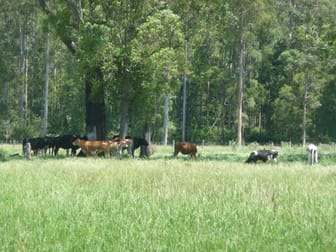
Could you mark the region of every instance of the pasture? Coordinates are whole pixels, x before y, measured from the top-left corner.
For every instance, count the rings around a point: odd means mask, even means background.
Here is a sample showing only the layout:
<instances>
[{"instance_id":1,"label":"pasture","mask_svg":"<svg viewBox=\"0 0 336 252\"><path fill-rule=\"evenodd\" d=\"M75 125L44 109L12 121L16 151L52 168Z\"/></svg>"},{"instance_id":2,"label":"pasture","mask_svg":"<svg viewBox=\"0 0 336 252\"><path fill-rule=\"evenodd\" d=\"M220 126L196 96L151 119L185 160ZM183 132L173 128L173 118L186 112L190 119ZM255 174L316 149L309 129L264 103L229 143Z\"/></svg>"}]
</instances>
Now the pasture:
<instances>
[{"instance_id":1,"label":"pasture","mask_svg":"<svg viewBox=\"0 0 336 252\"><path fill-rule=\"evenodd\" d=\"M321 161L318 165L307 166L306 153L302 148L276 148L279 152L279 165L265 164L250 165L244 163L253 147L247 146L236 148L217 146L199 147L200 157L194 161L189 157L180 155L172 159L173 147L156 146L156 151L150 159L112 158L83 158L67 157L63 154L58 157L35 157L30 161L18 157L8 158L7 154L20 152L20 146L12 146L0 145L4 158L0 165L0 182L1 186L0 203L0 251L7 251L336 251L336 152L333 146L324 146L319 149Z\"/></svg>"}]
</instances>

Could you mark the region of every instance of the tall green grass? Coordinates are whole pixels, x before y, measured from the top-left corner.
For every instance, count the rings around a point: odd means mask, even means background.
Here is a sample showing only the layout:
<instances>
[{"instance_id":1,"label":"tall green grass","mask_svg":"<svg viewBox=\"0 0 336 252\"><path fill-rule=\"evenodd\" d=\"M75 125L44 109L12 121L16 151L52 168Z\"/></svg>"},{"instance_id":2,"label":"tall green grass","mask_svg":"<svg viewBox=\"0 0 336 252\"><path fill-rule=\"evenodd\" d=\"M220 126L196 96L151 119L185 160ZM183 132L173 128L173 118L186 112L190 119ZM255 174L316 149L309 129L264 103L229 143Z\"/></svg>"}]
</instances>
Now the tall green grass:
<instances>
[{"instance_id":1,"label":"tall green grass","mask_svg":"<svg viewBox=\"0 0 336 252\"><path fill-rule=\"evenodd\" d=\"M132 159L72 158L35 158L31 161L18 158L0 164L0 251L7 251L260 251L336 251L336 223L335 219L336 193L336 166L328 164L309 166L304 162L281 162L277 165L266 164L248 165L242 162L222 160L212 157L205 147L199 160L193 161L186 157L171 158L171 148L157 147L157 153L149 160ZM244 153L236 149L238 157L245 158Z\"/></svg>"}]
</instances>

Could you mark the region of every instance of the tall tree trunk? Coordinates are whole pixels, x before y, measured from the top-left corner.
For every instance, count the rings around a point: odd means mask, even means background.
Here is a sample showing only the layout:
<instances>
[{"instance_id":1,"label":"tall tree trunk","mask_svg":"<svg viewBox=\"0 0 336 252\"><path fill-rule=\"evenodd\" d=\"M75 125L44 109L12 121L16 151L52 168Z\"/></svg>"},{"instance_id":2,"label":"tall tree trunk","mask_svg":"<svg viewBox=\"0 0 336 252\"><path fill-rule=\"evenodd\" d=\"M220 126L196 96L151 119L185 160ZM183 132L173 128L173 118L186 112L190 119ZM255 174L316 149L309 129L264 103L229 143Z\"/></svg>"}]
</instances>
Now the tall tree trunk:
<instances>
[{"instance_id":1,"label":"tall tree trunk","mask_svg":"<svg viewBox=\"0 0 336 252\"><path fill-rule=\"evenodd\" d=\"M25 62L24 60L25 64L24 84L24 118L27 124L28 114L28 46L26 49ZM28 44L28 38L26 35L26 44Z\"/></svg>"},{"instance_id":2,"label":"tall tree trunk","mask_svg":"<svg viewBox=\"0 0 336 252\"><path fill-rule=\"evenodd\" d=\"M47 36L46 53L46 68L45 77L44 96L44 106L43 125L43 135L45 135L47 134L48 122L48 107L49 85L49 63L50 53L49 49L50 45L50 34L48 30Z\"/></svg>"},{"instance_id":3,"label":"tall tree trunk","mask_svg":"<svg viewBox=\"0 0 336 252\"><path fill-rule=\"evenodd\" d=\"M294 16L296 6L293 0L289 0L288 2L290 7L289 20L289 26L290 24L289 31L289 38L292 39L295 26L295 20L294 22L295 16L295 14Z\"/></svg>"},{"instance_id":4,"label":"tall tree trunk","mask_svg":"<svg viewBox=\"0 0 336 252\"><path fill-rule=\"evenodd\" d=\"M26 120L27 106L27 73L28 75L27 68L26 70L28 64L27 61L27 54L26 56L27 47L26 49L27 36L25 33L25 28L24 30L21 26L20 29L20 64L21 84L19 100L19 104L20 118L24 121Z\"/></svg>"},{"instance_id":5,"label":"tall tree trunk","mask_svg":"<svg viewBox=\"0 0 336 252\"><path fill-rule=\"evenodd\" d=\"M144 136L147 141L149 144L149 145L151 144L152 132L152 131L148 123L145 123L144 128Z\"/></svg>"},{"instance_id":6,"label":"tall tree trunk","mask_svg":"<svg viewBox=\"0 0 336 252\"><path fill-rule=\"evenodd\" d=\"M88 75L86 81L86 90L85 94L86 106L86 130L87 134L90 139L105 140L106 138L106 111L104 99L104 91L103 87L97 89L95 93L95 97L92 96L92 85L93 77L97 78L96 80L101 83L103 81L101 72L98 67L93 74L92 72L91 75Z\"/></svg>"},{"instance_id":7,"label":"tall tree trunk","mask_svg":"<svg viewBox=\"0 0 336 252\"><path fill-rule=\"evenodd\" d=\"M149 145L147 146L140 146L140 157L149 157L152 153L153 152L151 144L151 138L152 132L150 127L148 123L145 123L144 128L144 136Z\"/></svg>"},{"instance_id":8,"label":"tall tree trunk","mask_svg":"<svg viewBox=\"0 0 336 252\"><path fill-rule=\"evenodd\" d=\"M124 138L127 135L128 131L128 111L129 103L128 98L124 98L121 102L121 109L120 126L120 137Z\"/></svg>"},{"instance_id":9,"label":"tall tree trunk","mask_svg":"<svg viewBox=\"0 0 336 252\"><path fill-rule=\"evenodd\" d=\"M8 110L9 104L8 106L9 100L9 86L7 81L6 80L3 84L2 91L2 97L0 109L0 118L4 119L2 120L3 124L1 126L3 127L3 131L1 132L0 130L0 133L3 133L5 138L6 142L8 141L9 133L9 117Z\"/></svg>"},{"instance_id":10,"label":"tall tree trunk","mask_svg":"<svg viewBox=\"0 0 336 252\"><path fill-rule=\"evenodd\" d=\"M168 131L169 113L169 101L170 97L168 93L165 95L164 106L164 114L163 131L163 143L166 147L167 146L168 140Z\"/></svg>"},{"instance_id":11,"label":"tall tree trunk","mask_svg":"<svg viewBox=\"0 0 336 252\"><path fill-rule=\"evenodd\" d=\"M124 138L127 135L128 131L128 119L130 92L130 82L129 77L126 73L124 79L124 81L123 98L121 102L121 106L120 125L120 137Z\"/></svg>"},{"instance_id":12,"label":"tall tree trunk","mask_svg":"<svg viewBox=\"0 0 336 252\"><path fill-rule=\"evenodd\" d=\"M309 79L309 74L307 68L304 73L304 82L305 88L304 92L303 109L303 121L302 123L303 127L302 143L304 147L306 144L306 140L307 116L307 107L308 97Z\"/></svg>"},{"instance_id":13,"label":"tall tree trunk","mask_svg":"<svg viewBox=\"0 0 336 252\"><path fill-rule=\"evenodd\" d=\"M243 88L244 82L243 84L244 70L244 61L245 47L245 43L242 37L241 39L240 52L240 58L239 62L240 66L239 78L238 91L238 95L237 114L237 144L240 145L242 144L242 126L243 122L242 121L243 101Z\"/></svg>"},{"instance_id":14,"label":"tall tree trunk","mask_svg":"<svg viewBox=\"0 0 336 252\"><path fill-rule=\"evenodd\" d=\"M187 82L187 78L186 74L184 74L183 79L183 98L182 115L182 141L185 141L186 135L186 111L187 95L186 90ZM185 59L187 62L188 56L188 45L186 40L185 45Z\"/></svg>"},{"instance_id":15,"label":"tall tree trunk","mask_svg":"<svg viewBox=\"0 0 336 252\"><path fill-rule=\"evenodd\" d=\"M1 114L0 114L4 120L8 120L8 108L9 90L9 86L7 81L5 81L4 83L3 81L2 93L1 110Z\"/></svg>"},{"instance_id":16,"label":"tall tree trunk","mask_svg":"<svg viewBox=\"0 0 336 252\"><path fill-rule=\"evenodd\" d=\"M102 87L97 94L95 91L95 97L92 97L92 81L91 76L99 77L98 78L99 83L104 81L102 75L99 64L96 69L93 73L87 73L85 77L85 86L86 118L85 120L87 133L96 139L106 139L106 111L104 99L104 90ZM58 34L58 35L62 41L72 54L75 55L78 50L78 47L75 41L68 34L64 33L65 34ZM38 0L41 9L48 15L55 17L55 13L51 10L50 10L46 0ZM78 6L72 5L73 8L75 8L76 18L79 23L82 21L81 1L79 1Z\"/></svg>"}]
</instances>

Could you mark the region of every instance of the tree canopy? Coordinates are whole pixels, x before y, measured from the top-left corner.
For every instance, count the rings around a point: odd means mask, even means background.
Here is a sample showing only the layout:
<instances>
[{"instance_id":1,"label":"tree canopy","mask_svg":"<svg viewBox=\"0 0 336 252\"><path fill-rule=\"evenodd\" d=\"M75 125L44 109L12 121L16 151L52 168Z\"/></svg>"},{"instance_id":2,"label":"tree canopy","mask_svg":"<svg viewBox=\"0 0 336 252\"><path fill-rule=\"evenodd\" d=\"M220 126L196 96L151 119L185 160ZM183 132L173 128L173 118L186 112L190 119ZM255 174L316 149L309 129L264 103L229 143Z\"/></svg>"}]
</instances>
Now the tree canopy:
<instances>
[{"instance_id":1,"label":"tree canopy","mask_svg":"<svg viewBox=\"0 0 336 252\"><path fill-rule=\"evenodd\" d=\"M0 66L0 137L3 141L41 135L46 124L48 134L88 134L95 138L107 138L115 134L144 136L155 142L185 138L190 141L198 142L205 141L221 145L236 140L239 144L256 141L262 143L288 141L298 143L335 141L336 102L334 92L336 88L336 40L335 17L336 0L309 0L205 1L200 0L178 1L142 0L137 1L41 0L31 2L26 0L8 1L0 0L4 10L0 13L0 27L2 32ZM47 107L49 116L45 118L45 80L48 76L49 81ZM50 33L50 43L46 42Z\"/></svg>"}]
</instances>

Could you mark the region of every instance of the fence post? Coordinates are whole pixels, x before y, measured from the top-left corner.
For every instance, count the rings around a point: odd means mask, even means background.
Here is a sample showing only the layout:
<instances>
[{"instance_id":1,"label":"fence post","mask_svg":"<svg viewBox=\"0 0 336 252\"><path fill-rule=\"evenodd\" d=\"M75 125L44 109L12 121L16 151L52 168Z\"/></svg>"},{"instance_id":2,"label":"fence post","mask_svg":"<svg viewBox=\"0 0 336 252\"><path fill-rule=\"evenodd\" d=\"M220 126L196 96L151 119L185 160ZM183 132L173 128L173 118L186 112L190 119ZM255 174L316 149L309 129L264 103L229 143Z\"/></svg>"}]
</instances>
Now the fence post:
<instances>
[{"instance_id":1,"label":"fence post","mask_svg":"<svg viewBox=\"0 0 336 252\"><path fill-rule=\"evenodd\" d=\"M31 154L31 145L29 141L28 143L26 143L25 147L24 145L25 151L25 155L29 161L30 160L32 159Z\"/></svg>"}]
</instances>

